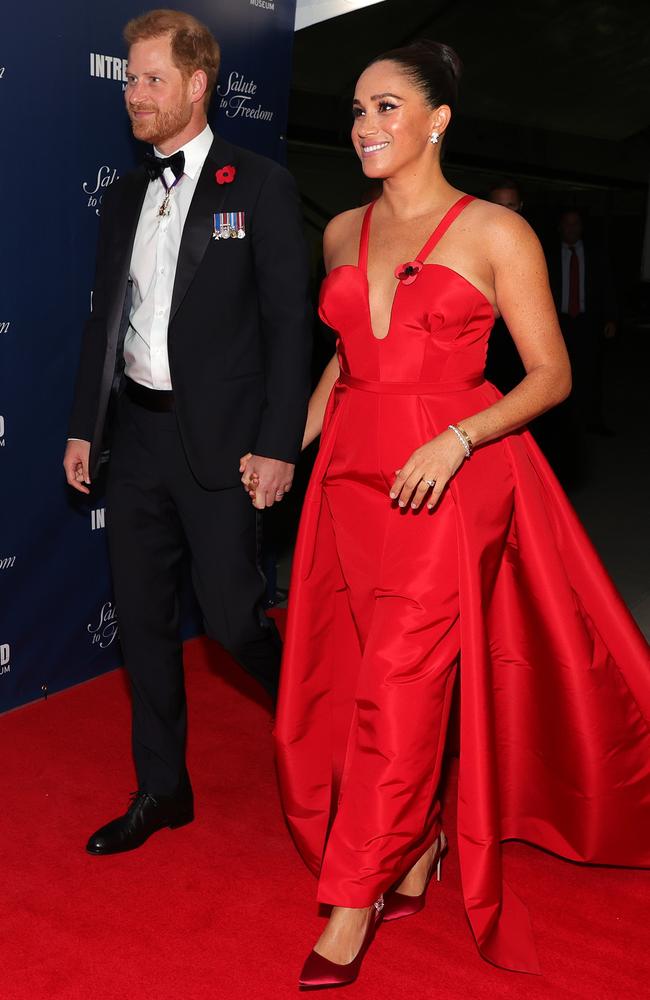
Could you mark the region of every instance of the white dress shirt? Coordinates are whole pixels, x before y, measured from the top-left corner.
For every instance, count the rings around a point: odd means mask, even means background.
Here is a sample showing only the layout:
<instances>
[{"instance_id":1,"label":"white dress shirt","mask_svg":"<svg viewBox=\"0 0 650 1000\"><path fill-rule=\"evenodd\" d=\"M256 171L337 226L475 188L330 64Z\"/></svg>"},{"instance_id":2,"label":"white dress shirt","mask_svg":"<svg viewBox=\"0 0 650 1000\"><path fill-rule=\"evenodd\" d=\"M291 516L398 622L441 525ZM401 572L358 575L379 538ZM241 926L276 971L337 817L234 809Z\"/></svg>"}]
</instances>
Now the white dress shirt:
<instances>
[{"instance_id":1,"label":"white dress shirt","mask_svg":"<svg viewBox=\"0 0 650 1000\"><path fill-rule=\"evenodd\" d=\"M563 242L561 250L562 256L562 282L561 313L569 313L570 262L571 260L571 246ZM584 246L582 240L578 240L575 244L575 249L578 260L579 270L579 305L580 313L585 313L585 263Z\"/></svg>"},{"instance_id":2,"label":"white dress shirt","mask_svg":"<svg viewBox=\"0 0 650 1000\"><path fill-rule=\"evenodd\" d=\"M171 170L166 167L163 177L171 189L168 215L161 217L157 213L167 193L162 178L149 183L142 207L134 242L130 268L132 284L132 302L129 327L124 340L125 374L131 379L151 389L168 390L172 388L168 356L167 335L174 281L183 228L200 173L213 141L213 133L207 125L201 133L181 148L185 156L184 174L172 189L175 178ZM165 156L154 147L155 156Z\"/></svg>"}]
</instances>

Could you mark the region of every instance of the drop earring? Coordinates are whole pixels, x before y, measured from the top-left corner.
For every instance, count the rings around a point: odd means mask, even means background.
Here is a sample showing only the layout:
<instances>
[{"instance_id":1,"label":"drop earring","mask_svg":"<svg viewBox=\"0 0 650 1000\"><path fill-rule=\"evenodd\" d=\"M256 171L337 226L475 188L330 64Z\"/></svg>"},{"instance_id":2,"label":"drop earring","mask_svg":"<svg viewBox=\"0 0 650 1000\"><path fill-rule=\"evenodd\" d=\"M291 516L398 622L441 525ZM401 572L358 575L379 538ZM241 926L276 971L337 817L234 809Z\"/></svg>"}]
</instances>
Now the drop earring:
<instances>
[{"instance_id":1,"label":"drop earring","mask_svg":"<svg viewBox=\"0 0 650 1000\"><path fill-rule=\"evenodd\" d=\"M430 137L429 141L433 144L437 144L439 141L439 132L437 131L433 131Z\"/></svg>"}]
</instances>

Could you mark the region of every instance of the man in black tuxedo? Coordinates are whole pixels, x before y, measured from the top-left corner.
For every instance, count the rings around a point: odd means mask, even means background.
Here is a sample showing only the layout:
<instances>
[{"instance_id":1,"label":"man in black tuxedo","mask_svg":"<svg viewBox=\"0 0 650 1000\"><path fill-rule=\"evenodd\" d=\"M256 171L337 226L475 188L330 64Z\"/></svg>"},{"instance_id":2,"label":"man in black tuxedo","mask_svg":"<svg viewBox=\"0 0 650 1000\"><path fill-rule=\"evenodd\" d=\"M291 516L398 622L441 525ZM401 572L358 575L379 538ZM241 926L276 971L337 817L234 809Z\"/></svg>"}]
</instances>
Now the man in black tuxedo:
<instances>
[{"instance_id":1,"label":"man in black tuxedo","mask_svg":"<svg viewBox=\"0 0 650 1000\"><path fill-rule=\"evenodd\" d=\"M125 100L135 136L155 147L146 164L113 184L102 206L92 313L85 328L64 465L69 485L86 494L108 443L107 531L124 658L133 692L133 750L139 787L127 812L93 834L86 849L93 854L110 854L139 847L156 829L181 826L193 819L193 796L185 762L186 706L179 627L179 564L189 547L195 589L207 629L272 696L277 684L281 647L275 626L259 609L264 587L257 561L257 511L280 500L290 487L304 429L309 388L310 320L307 259L298 194L290 174L275 163L212 136L205 112L218 74L219 47L206 27L186 13L154 10L128 23L124 33L129 49ZM239 459L252 452L246 471L255 505L240 483Z\"/></svg>"},{"instance_id":2,"label":"man in black tuxedo","mask_svg":"<svg viewBox=\"0 0 650 1000\"><path fill-rule=\"evenodd\" d=\"M603 356L606 341L616 335L615 314L615 300L611 270L603 248L592 240L583 239L583 220L578 209L569 208L562 211L559 218L559 239L547 251L550 284L572 364L573 380L572 405L577 427L598 433L607 433L603 413Z\"/></svg>"}]
</instances>

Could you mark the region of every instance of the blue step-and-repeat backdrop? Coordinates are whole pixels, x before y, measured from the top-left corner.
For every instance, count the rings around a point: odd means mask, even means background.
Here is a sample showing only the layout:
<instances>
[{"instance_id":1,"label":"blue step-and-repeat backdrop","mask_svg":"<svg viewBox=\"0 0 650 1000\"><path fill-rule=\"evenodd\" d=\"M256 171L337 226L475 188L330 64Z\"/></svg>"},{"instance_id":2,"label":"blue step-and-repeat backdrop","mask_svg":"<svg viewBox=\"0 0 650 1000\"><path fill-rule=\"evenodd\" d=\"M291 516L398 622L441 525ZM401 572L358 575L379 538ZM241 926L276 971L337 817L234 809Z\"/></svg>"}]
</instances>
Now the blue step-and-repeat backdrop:
<instances>
[{"instance_id":1,"label":"blue step-and-repeat backdrop","mask_svg":"<svg viewBox=\"0 0 650 1000\"><path fill-rule=\"evenodd\" d=\"M101 488L83 500L66 487L61 463L83 323L90 304L97 225L104 191L142 156L143 148L133 141L123 103L125 52L121 31L125 22L155 4L136 6L126 0L69 0L64 4L20 0L3 8L0 20L0 508L0 711L7 710L114 668L119 664L119 610L114 607L105 545L105 513ZM198 0L175 5L207 22L222 46L222 68L210 124L229 140L280 160L283 156L296 0Z\"/></svg>"}]
</instances>

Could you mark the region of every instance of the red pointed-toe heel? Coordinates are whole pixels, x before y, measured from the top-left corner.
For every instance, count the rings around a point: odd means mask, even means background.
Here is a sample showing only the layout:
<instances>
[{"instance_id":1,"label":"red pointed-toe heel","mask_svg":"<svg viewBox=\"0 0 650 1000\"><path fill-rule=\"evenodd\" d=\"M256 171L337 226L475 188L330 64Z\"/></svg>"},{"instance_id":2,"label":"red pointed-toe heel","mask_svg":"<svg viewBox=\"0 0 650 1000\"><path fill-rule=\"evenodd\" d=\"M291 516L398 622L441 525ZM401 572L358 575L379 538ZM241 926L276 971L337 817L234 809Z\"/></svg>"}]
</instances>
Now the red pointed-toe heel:
<instances>
[{"instance_id":1,"label":"red pointed-toe heel","mask_svg":"<svg viewBox=\"0 0 650 1000\"><path fill-rule=\"evenodd\" d=\"M441 882L442 859L447 850L448 843L445 834L441 831L438 840L438 846L433 858L432 864L428 874L423 892L417 896L410 896L393 889L386 893L383 915L383 920L390 921L413 915L419 912L425 907L427 890L435 870L437 881Z\"/></svg>"},{"instance_id":2,"label":"red pointed-toe heel","mask_svg":"<svg viewBox=\"0 0 650 1000\"><path fill-rule=\"evenodd\" d=\"M306 990L347 985L357 980L363 960L374 938L376 932L383 918L384 899L380 897L378 901L373 904L374 910L369 922L360 950L351 963L341 965L333 962L313 950L306 960L299 978L300 989Z\"/></svg>"}]
</instances>

